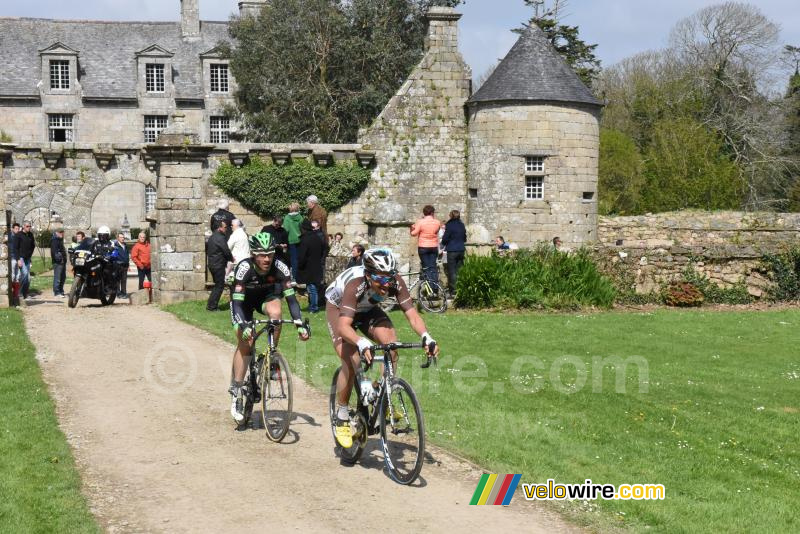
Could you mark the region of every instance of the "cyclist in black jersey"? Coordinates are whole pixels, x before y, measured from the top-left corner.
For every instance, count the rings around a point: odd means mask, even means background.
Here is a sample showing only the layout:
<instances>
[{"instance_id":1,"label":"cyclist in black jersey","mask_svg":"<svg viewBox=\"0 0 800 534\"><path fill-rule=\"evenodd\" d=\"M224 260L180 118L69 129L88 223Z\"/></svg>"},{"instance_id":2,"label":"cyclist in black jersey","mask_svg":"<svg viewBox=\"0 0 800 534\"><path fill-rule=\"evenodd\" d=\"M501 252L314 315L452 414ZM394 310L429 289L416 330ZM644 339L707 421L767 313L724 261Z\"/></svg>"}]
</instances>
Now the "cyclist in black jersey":
<instances>
[{"instance_id":1,"label":"cyclist in black jersey","mask_svg":"<svg viewBox=\"0 0 800 534\"><path fill-rule=\"evenodd\" d=\"M271 234L265 232L261 232L249 238L251 258L243 260L235 267L231 298L231 318L237 337L238 344L233 356L232 384L229 390L232 396L231 415L238 424L244 420L244 409L241 391L249 361L253 340L253 327L249 324L256 310L272 319L281 319L282 312L280 298L285 298L300 339L304 341L309 338L309 333L303 325L300 306L295 296L290 269L284 262L274 259L275 249ZM276 327L275 342L279 341L280 327Z\"/></svg>"}]
</instances>

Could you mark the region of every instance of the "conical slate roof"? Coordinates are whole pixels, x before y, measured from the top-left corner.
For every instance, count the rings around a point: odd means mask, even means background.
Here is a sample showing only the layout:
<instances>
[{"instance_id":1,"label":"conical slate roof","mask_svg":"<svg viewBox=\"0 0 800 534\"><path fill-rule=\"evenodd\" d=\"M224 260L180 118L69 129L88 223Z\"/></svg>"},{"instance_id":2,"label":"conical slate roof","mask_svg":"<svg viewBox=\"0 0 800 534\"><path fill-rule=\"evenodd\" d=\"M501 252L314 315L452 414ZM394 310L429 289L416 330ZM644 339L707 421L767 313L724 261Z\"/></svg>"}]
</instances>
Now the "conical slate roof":
<instances>
[{"instance_id":1,"label":"conical slate roof","mask_svg":"<svg viewBox=\"0 0 800 534\"><path fill-rule=\"evenodd\" d=\"M499 101L559 101L597 105L603 105L589 90L571 68L555 50L542 31L532 24L522 35L486 81L470 99L468 103Z\"/></svg>"}]
</instances>

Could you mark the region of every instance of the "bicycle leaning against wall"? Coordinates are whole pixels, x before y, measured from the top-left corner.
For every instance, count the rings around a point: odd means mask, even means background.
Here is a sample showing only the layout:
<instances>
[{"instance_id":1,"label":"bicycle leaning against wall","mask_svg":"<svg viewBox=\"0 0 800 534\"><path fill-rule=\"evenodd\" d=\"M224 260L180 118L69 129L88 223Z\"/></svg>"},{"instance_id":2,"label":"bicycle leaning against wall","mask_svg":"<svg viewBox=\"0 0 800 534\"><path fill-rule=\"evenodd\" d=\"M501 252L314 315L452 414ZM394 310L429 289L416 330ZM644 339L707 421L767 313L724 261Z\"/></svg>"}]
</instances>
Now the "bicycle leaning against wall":
<instances>
[{"instance_id":1,"label":"bicycle leaning against wall","mask_svg":"<svg viewBox=\"0 0 800 534\"><path fill-rule=\"evenodd\" d=\"M399 273L400 276L408 279L408 286L409 292L420 307L429 312L434 313L442 313L446 311L448 305L445 291L438 282L432 281L430 276L423 276L424 269L420 271L404 273ZM396 297L387 296L380 306L387 313L396 307L397 303ZM414 276L418 277L412 283L411 280Z\"/></svg>"}]
</instances>

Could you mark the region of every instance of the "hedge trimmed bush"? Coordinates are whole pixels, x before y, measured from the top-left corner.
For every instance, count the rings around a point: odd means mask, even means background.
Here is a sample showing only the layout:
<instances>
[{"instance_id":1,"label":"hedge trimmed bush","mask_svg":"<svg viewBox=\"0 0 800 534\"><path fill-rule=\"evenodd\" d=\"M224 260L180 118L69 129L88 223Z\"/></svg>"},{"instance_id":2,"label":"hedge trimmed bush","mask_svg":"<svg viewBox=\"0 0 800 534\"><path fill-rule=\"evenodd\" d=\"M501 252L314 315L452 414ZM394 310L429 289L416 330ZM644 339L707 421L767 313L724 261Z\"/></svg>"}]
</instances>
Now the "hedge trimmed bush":
<instances>
[{"instance_id":1,"label":"hedge trimmed bush","mask_svg":"<svg viewBox=\"0 0 800 534\"><path fill-rule=\"evenodd\" d=\"M321 205L328 211L336 210L360 194L365 188L370 178L371 172L355 163L337 163L328 167L321 167L304 160L288 162L284 165L270 164L258 157L254 157L239 169L230 163L222 164L211 181L229 196L238 200L243 206L264 218L274 214L286 213L290 203L297 202L304 206L305 198L313 194L317 196Z\"/></svg>"},{"instance_id":2,"label":"hedge trimmed bush","mask_svg":"<svg viewBox=\"0 0 800 534\"><path fill-rule=\"evenodd\" d=\"M459 274L456 291L456 306L470 308L493 308L497 307L527 309L577 309L584 306L612 307L616 293L610 279L600 274L586 250L580 250L572 254L557 252L547 245L530 250L521 250L502 256L494 252L488 257L468 256Z\"/></svg>"}]
</instances>

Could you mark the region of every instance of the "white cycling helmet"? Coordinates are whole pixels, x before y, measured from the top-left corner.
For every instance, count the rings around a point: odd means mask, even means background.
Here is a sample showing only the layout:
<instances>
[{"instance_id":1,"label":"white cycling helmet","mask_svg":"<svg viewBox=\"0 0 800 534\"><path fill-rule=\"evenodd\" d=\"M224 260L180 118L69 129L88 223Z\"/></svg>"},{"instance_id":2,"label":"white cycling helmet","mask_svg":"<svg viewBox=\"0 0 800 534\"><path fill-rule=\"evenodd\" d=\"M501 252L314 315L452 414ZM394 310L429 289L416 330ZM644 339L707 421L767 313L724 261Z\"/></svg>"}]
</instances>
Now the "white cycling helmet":
<instances>
[{"instance_id":1,"label":"white cycling helmet","mask_svg":"<svg viewBox=\"0 0 800 534\"><path fill-rule=\"evenodd\" d=\"M366 250L363 255L363 264L365 271L372 273L377 272L383 272L392 274L396 274L397 270L397 264L391 250L387 248L376 248Z\"/></svg>"}]
</instances>

